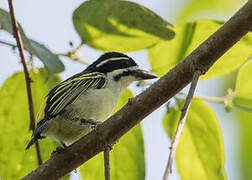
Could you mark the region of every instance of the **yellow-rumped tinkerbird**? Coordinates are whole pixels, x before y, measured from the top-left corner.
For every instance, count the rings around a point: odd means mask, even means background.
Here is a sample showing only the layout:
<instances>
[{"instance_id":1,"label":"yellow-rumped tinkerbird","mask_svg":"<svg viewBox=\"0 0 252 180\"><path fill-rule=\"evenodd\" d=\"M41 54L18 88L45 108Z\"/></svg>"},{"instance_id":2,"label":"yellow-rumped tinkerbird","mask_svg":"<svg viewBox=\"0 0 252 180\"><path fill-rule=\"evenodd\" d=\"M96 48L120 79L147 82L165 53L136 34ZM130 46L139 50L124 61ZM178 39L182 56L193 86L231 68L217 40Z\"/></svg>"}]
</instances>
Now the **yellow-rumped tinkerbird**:
<instances>
[{"instance_id":1,"label":"yellow-rumped tinkerbird","mask_svg":"<svg viewBox=\"0 0 252 180\"><path fill-rule=\"evenodd\" d=\"M74 75L57 85L49 92L41 109L38 123L30 141L26 148L27 149L39 139L42 139L48 136L58 141L65 147L73 143L85 135L93 129L93 127L99 123L104 122L113 112L118 102L118 99L123 90L129 86L134 81L157 78L153 73L140 69L133 59L124 54L116 52L108 52L99 57L95 62L90 65L83 71Z\"/></svg>"}]
</instances>

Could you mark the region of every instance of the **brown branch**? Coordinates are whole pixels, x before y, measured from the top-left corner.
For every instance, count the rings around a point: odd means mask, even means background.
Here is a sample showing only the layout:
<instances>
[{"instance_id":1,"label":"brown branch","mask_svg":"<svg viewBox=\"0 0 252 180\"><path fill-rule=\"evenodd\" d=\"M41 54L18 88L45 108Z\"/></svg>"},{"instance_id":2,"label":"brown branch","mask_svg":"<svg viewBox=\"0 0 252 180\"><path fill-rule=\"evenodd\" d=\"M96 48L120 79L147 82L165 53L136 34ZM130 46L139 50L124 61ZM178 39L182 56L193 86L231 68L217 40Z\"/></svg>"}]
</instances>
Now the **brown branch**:
<instances>
[{"instance_id":1,"label":"brown branch","mask_svg":"<svg viewBox=\"0 0 252 180\"><path fill-rule=\"evenodd\" d=\"M110 153L111 147L107 146L106 148L105 146L104 155L104 162L105 176L105 180L110 180Z\"/></svg>"},{"instance_id":2,"label":"brown branch","mask_svg":"<svg viewBox=\"0 0 252 180\"><path fill-rule=\"evenodd\" d=\"M195 71L199 70L205 73L217 60L220 57L247 33L252 24L252 1L250 0L228 21L180 63L145 91L128 102L122 109L112 116L106 121L97 127L96 131L91 132L70 146L60 153L56 153L47 161L22 179L27 180L39 180L48 179L46 180L58 179L71 171L102 151L108 144L112 144L152 112L172 97L191 82Z\"/></svg>"},{"instance_id":3,"label":"brown branch","mask_svg":"<svg viewBox=\"0 0 252 180\"><path fill-rule=\"evenodd\" d=\"M24 47L22 42L20 33L18 29L18 24L15 17L15 14L12 2L12 0L8 0L9 5L9 9L11 17L13 29L13 35L16 40L22 63L24 71L26 83L27 93L29 106L30 118L30 130L34 131L35 127L34 109L32 97L31 84L32 80L30 75L29 72L26 59L24 53ZM38 166L42 164L42 160L39 146L38 142L34 145L36 145L36 150L38 162Z\"/></svg>"},{"instance_id":4,"label":"brown branch","mask_svg":"<svg viewBox=\"0 0 252 180\"><path fill-rule=\"evenodd\" d=\"M175 135L173 139L169 156L168 162L163 179L163 180L167 180L169 175L172 171L172 165L174 157L175 157L177 146L185 124L189 108L195 91L197 83L201 74L201 71L199 70L195 72L193 78L188 95L187 95L184 106L181 112L181 116L179 122Z\"/></svg>"}]
</instances>

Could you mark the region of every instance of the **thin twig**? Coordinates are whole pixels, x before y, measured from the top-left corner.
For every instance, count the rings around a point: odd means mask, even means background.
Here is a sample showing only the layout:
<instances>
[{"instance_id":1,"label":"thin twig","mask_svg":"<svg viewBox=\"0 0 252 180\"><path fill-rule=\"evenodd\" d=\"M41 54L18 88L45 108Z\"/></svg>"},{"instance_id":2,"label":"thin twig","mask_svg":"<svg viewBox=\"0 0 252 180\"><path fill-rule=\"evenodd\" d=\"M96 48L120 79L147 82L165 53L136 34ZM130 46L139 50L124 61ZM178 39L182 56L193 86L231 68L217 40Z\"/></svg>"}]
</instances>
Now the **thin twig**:
<instances>
[{"instance_id":1,"label":"thin twig","mask_svg":"<svg viewBox=\"0 0 252 180\"><path fill-rule=\"evenodd\" d=\"M80 50L83 45L83 43L79 44L72 52L73 55L74 53L74 55Z\"/></svg>"},{"instance_id":2,"label":"thin twig","mask_svg":"<svg viewBox=\"0 0 252 180\"><path fill-rule=\"evenodd\" d=\"M174 159L178 143L179 143L179 139L182 133L184 125L185 125L187 114L195 91L198 80L201 74L201 70L197 70L194 74L190 88L189 92L186 98L184 106L181 112L181 116L179 122L176 132L176 133L173 139L171 146L168 162L165 173L163 179L163 180L167 180L169 175L172 171L172 167L173 159Z\"/></svg>"},{"instance_id":3,"label":"thin twig","mask_svg":"<svg viewBox=\"0 0 252 180\"><path fill-rule=\"evenodd\" d=\"M2 41L0 39L0 43L5 45L10 46L14 48L17 47L16 45L8 42Z\"/></svg>"},{"instance_id":4,"label":"thin twig","mask_svg":"<svg viewBox=\"0 0 252 180\"><path fill-rule=\"evenodd\" d=\"M105 180L110 180L110 152L111 148L108 146L107 146L104 151L104 161L105 175Z\"/></svg>"},{"instance_id":5,"label":"thin twig","mask_svg":"<svg viewBox=\"0 0 252 180\"><path fill-rule=\"evenodd\" d=\"M74 61L77 61L85 65L90 65L90 63L81 59L80 57L75 54L71 53L73 52L70 52L66 53L54 53L55 55L60 56L64 56L69 58Z\"/></svg>"},{"instance_id":6,"label":"thin twig","mask_svg":"<svg viewBox=\"0 0 252 180\"><path fill-rule=\"evenodd\" d=\"M90 63L81 59L80 57L76 55L79 50L80 50L83 45L83 43L81 43L81 44L77 46L74 50L67 53L54 53L55 55L68 57L72 60L77 61L87 66L91 64Z\"/></svg>"},{"instance_id":7,"label":"thin twig","mask_svg":"<svg viewBox=\"0 0 252 180\"><path fill-rule=\"evenodd\" d=\"M13 29L13 33L14 37L16 40L19 51L21 58L22 63L24 71L26 83L27 92L29 105L30 119L30 128L33 132L35 128L34 105L33 107L33 104L31 86L31 84L32 80L30 75L29 72L26 59L24 53L24 47L22 42L20 33L18 30L18 24L15 17L15 14L12 2L12 0L8 0L10 13L11 15ZM36 146L36 148L38 163L40 165L42 164L42 160L39 145L37 141Z\"/></svg>"}]
</instances>

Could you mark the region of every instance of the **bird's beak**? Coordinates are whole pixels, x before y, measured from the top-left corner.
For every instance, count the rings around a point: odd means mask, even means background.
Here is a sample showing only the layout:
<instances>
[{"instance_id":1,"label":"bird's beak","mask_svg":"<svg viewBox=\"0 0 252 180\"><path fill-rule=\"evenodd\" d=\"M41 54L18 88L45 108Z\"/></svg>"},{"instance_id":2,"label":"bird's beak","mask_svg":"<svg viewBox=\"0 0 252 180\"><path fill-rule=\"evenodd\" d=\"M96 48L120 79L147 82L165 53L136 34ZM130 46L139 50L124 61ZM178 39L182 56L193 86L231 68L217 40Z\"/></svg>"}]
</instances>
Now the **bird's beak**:
<instances>
[{"instance_id":1,"label":"bird's beak","mask_svg":"<svg viewBox=\"0 0 252 180\"><path fill-rule=\"evenodd\" d=\"M134 71L133 74L134 76L140 80L153 79L158 77L153 73L148 71L147 71L139 69L138 69Z\"/></svg>"}]
</instances>

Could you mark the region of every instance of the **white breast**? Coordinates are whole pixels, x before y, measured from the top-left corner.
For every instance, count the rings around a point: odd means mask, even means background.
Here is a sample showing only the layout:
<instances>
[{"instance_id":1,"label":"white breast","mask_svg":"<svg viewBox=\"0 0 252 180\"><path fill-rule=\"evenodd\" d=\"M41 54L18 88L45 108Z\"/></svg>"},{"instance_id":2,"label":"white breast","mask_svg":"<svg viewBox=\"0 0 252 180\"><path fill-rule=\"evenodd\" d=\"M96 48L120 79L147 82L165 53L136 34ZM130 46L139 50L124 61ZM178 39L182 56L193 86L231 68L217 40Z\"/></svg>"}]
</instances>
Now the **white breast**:
<instances>
[{"instance_id":1,"label":"white breast","mask_svg":"<svg viewBox=\"0 0 252 180\"><path fill-rule=\"evenodd\" d=\"M76 116L95 121L100 121L102 122L106 120L113 112L118 102L118 99L120 95L122 90L119 83L112 81L108 81L108 83L104 89L95 89L89 90L82 95L72 104L74 108L78 109L79 114Z\"/></svg>"}]
</instances>

